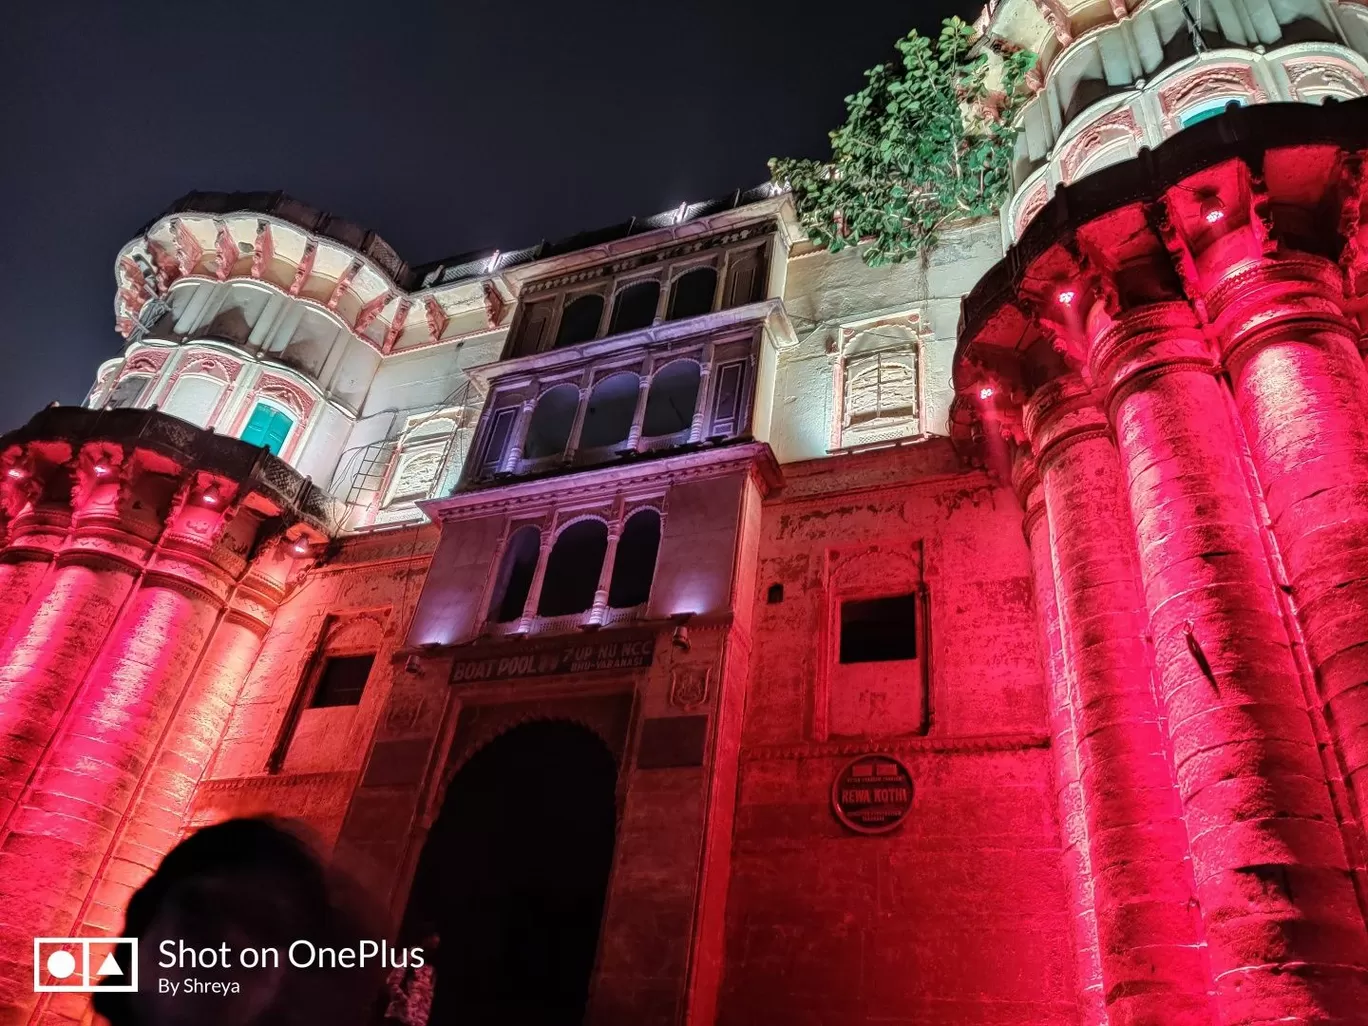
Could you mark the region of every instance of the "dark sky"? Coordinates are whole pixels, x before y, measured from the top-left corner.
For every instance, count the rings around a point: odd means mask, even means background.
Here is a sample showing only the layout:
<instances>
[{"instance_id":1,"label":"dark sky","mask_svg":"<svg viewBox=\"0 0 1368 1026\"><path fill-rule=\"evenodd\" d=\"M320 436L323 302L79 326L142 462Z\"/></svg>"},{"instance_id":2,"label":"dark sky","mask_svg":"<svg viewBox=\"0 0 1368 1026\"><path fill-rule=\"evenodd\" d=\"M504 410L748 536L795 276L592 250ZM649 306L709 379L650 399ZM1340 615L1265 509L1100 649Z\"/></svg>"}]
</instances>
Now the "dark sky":
<instances>
[{"instance_id":1,"label":"dark sky","mask_svg":"<svg viewBox=\"0 0 1368 1026\"><path fill-rule=\"evenodd\" d=\"M932 31L946 13L972 17L983 5L965 0L683 0L589 0L579 4L526 0L403 3L285 0L233 4L30 0L9 5L0 34L0 347L0 430L11 429L48 401L81 402L99 362L119 352L113 324L113 260L123 241L189 190L281 190L380 232L411 265L482 247L515 248L759 184L770 155L826 156L826 132L840 121L843 96L859 87L863 69L893 55L892 43L912 27Z\"/></svg>"}]
</instances>

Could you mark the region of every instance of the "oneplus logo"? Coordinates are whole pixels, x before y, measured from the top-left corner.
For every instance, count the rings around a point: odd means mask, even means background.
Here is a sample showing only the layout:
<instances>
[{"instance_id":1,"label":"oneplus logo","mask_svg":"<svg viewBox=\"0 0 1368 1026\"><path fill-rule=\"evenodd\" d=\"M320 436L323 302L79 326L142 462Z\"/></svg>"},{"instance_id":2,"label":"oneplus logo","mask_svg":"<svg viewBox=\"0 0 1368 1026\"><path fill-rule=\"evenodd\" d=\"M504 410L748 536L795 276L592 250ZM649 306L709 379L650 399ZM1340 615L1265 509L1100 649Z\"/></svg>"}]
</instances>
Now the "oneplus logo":
<instances>
[{"instance_id":1,"label":"oneplus logo","mask_svg":"<svg viewBox=\"0 0 1368 1026\"><path fill-rule=\"evenodd\" d=\"M137 938L34 938L34 991L39 993L50 992L90 993L100 991L135 992L137 988L138 955Z\"/></svg>"}]
</instances>

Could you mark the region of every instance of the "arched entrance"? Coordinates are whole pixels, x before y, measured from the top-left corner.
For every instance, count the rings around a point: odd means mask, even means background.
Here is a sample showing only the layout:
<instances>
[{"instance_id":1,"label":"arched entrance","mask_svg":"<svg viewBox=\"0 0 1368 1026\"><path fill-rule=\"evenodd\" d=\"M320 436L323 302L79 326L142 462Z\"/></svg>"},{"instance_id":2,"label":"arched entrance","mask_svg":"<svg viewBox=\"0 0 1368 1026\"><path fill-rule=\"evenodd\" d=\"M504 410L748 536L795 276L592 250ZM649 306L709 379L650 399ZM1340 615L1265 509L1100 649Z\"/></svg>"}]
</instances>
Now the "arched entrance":
<instances>
[{"instance_id":1,"label":"arched entrance","mask_svg":"<svg viewBox=\"0 0 1368 1026\"><path fill-rule=\"evenodd\" d=\"M595 955L615 835L616 762L605 744L586 728L563 720L522 724L479 750L454 777L421 857L405 919L405 934L416 939L434 929L440 938L431 1026L578 1026L582 1022Z\"/></svg>"}]
</instances>

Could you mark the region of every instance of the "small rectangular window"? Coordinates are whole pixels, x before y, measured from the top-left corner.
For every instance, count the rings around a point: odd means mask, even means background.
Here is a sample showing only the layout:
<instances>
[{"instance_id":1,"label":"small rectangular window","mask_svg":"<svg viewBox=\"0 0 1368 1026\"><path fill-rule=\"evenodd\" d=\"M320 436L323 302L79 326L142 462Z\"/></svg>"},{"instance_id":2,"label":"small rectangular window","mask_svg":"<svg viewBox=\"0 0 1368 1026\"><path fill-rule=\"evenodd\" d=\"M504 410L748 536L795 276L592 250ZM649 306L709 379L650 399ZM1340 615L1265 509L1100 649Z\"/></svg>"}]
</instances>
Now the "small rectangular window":
<instances>
[{"instance_id":1,"label":"small rectangular window","mask_svg":"<svg viewBox=\"0 0 1368 1026\"><path fill-rule=\"evenodd\" d=\"M374 654L327 657L310 704L312 708L358 705L375 658Z\"/></svg>"},{"instance_id":2,"label":"small rectangular window","mask_svg":"<svg viewBox=\"0 0 1368 1026\"><path fill-rule=\"evenodd\" d=\"M916 630L916 594L842 602L840 613L840 631L839 662L843 664L916 659L917 655Z\"/></svg>"}]
</instances>

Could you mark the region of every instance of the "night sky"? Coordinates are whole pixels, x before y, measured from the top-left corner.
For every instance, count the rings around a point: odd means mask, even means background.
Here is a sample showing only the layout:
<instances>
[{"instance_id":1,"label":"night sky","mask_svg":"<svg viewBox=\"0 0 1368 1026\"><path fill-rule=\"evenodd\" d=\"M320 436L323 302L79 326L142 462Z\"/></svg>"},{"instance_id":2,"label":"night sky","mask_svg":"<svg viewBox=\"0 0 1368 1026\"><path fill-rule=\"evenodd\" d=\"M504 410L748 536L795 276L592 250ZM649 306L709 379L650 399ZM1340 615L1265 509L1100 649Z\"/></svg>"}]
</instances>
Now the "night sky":
<instances>
[{"instance_id":1,"label":"night sky","mask_svg":"<svg viewBox=\"0 0 1368 1026\"><path fill-rule=\"evenodd\" d=\"M841 120L843 96L859 87L864 68L893 56L893 41L914 26L928 32L949 12L972 18L983 4L961 0L793 0L784 4L737 0L544 2L319 3L284 0L227 4L39 0L9 6L0 36L0 306L1 310L0 430L12 429L48 401L81 402L101 361L118 353L121 340L113 329L114 261L119 246L179 196L191 190L280 190L378 231L412 265L483 247L513 249L759 184L771 155L827 156L826 133Z\"/></svg>"}]
</instances>

